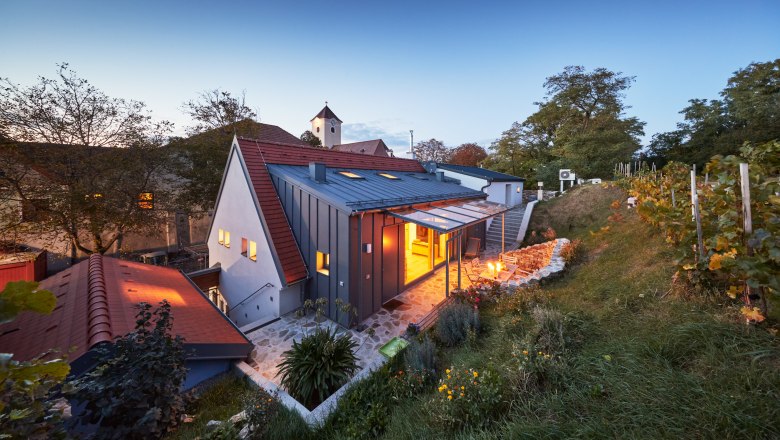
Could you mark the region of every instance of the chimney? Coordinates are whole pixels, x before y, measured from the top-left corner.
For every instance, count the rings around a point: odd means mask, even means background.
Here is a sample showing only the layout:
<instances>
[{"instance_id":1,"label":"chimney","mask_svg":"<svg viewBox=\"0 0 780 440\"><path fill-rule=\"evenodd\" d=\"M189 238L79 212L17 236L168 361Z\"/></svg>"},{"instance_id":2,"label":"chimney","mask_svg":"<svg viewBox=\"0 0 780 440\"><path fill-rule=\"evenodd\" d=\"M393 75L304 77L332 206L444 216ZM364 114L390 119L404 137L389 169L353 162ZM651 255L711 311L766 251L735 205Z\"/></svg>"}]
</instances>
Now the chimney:
<instances>
[{"instance_id":1,"label":"chimney","mask_svg":"<svg viewBox=\"0 0 780 440\"><path fill-rule=\"evenodd\" d=\"M310 178L318 183L326 183L326 165L323 163L319 163L311 162L309 165Z\"/></svg>"},{"instance_id":2,"label":"chimney","mask_svg":"<svg viewBox=\"0 0 780 440\"><path fill-rule=\"evenodd\" d=\"M436 173L436 180L442 182L444 181L444 171L437 170Z\"/></svg>"}]
</instances>

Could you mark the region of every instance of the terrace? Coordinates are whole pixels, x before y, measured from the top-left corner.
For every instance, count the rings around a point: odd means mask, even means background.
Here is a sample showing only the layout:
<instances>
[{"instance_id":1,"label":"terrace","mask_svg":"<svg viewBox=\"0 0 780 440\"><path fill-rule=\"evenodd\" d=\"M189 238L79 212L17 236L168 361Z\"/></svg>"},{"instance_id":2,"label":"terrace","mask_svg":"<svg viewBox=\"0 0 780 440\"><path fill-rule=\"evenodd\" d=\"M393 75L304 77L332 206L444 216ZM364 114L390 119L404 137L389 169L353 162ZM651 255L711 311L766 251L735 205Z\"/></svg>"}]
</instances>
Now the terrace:
<instances>
[{"instance_id":1,"label":"terrace","mask_svg":"<svg viewBox=\"0 0 780 440\"><path fill-rule=\"evenodd\" d=\"M406 290L385 304L383 308L365 320L357 327L364 330L346 329L329 320L325 320L318 324L313 316L297 317L294 313L283 316L277 321L247 334L248 338L253 342L256 348L251 355L250 366L268 380L278 385L277 366L282 360L282 354L291 348L294 341L298 341L308 333L312 332L318 325L329 328L335 328L341 332L349 332L358 345L357 355L359 368L363 369L382 362L383 357L377 350L393 338L403 334L410 323L418 323L446 298L446 267L441 267L430 276ZM513 274L504 285L512 286L536 280L562 269L562 263L557 255L561 245L567 241L563 239L553 243L533 246L516 251L511 251L506 254L518 258L517 275ZM489 248L480 256L483 262L497 262L501 248ZM457 287L458 271L456 264L449 267L449 281L452 287ZM471 284L464 264L461 270L462 287L466 288ZM373 335L369 334L368 328L374 329Z\"/></svg>"}]
</instances>

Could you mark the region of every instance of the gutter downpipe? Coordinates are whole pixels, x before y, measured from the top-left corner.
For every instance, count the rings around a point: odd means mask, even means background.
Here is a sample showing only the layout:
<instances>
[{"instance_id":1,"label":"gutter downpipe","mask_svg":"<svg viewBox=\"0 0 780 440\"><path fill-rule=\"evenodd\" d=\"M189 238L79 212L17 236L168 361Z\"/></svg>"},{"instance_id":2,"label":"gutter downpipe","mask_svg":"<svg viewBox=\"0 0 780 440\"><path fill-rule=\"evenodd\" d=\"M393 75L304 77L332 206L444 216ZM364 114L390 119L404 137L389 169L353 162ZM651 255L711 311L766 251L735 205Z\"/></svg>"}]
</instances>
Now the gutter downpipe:
<instances>
[{"instance_id":1,"label":"gutter downpipe","mask_svg":"<svg viewBox=\"0 0 780 440\"><path fill-rule=\"evenodd\" d=\"M363 297L362 293L362 289L364 282L364 277L362 273L362 252L363 247L362 238L362 224L364 213L365 212L361 212L359 216L358 223L358 250L357 259L358 257L357 267L359 276L359 280L357 288L357 296L359 303ZM358 308L360 309L361 304L358 304ZM373 232L372 234L372 240L373 238Z\"/></svg>"}]
</instances>

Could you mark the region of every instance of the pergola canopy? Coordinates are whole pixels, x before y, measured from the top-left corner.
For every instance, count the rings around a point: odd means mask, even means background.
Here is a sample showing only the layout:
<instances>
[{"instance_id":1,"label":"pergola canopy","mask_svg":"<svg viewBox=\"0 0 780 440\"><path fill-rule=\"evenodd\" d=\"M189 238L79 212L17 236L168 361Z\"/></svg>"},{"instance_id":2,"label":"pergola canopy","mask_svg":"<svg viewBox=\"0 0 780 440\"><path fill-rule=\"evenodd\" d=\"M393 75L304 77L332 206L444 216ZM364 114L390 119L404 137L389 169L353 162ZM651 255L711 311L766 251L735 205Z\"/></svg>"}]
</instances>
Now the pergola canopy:
<instances>
[{"instance_id":1,"label":"pergola canopy","mask_svg":"<svg viewBox=\"0 0 780 440\"><path fill-rule=\"evenodd\" d=\"M446 233L467 227L510 210L506 205L485 200L471 200L447 206L422 209L410 208L398 211L389 211L388 214L406 221L430 228L442 233Z\"/></svg>"}]
</instances>

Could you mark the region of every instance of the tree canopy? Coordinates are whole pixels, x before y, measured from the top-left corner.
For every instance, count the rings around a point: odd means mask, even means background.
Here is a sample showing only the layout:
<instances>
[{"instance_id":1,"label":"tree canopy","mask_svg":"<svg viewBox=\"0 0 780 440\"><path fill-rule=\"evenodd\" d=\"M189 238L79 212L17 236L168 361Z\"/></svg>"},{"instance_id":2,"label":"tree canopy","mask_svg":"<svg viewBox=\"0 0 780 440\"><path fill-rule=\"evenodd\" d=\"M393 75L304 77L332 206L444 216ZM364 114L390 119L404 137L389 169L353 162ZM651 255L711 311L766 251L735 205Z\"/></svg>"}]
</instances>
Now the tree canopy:
<instances>
[{"instance_id":1,"label":"tree canopy","mask_svg":"<svg viewBox=\"0 0 780 440\"><path fill-rule=\"evenodd\" d=\"M318 148L323 148L321 140L313 133L310 130L306 130L301 134L300 139L308 144L313 147Z\"/></svg>"},{"instance_id":2,"label":"tree canopy","mask_svg":"<svg viewBox=\"0 0 780 440\"><path fill-rule=\"evenodd\" d=\"M547 181L551 184L558 167L572 168L578 174L584 177L610 177L615 162L629 160L640 147L639 136L643 135L644 123L633 117L628 117L623 113L628 107L624 104L625 92L635 79L600 67L588 72L583 66L567 66L561 73L548 77L544 84L546 95L542 101L536 103L538 110L521 123L516 123L491 145L491 155L485 163L492 168L515 175L528 176L533 173L537 179Z\"/></svg>"},{"instance_id":3,"label":"tree canopy","mask_svg":"<svg viewBox=\"0 0 780 440\"><path fill-rule=\"evenodd\" d=\"M780 58L773 61L752 64L735 72L720 93L721 99L708 100L702 99L691 99L688 106L680 112L683 116L683 121L677 124L677 130L654 135L649 146L649 153L659 165L668 161L676 161L696 164L700 169L716 154L725 155L738 154L741 146L746 142L760 144L780 138Z\"/></svg>"},{"instance_id":4,"label":"tree canopy","mask_svg":"<svg viewBox=\"0 0 780 440\"><path fill-rule=\"evenodd\" d=\"M257 119L257 113L246 105L245 90L235 97L229 92L218 89L202 91L196 99L185 102L182 107L183 112L193 120L193 125L188 128L188 133L192 135L210 130L222 128L247 119Z\"/></svg>"},{"instance_id":5,"label":"tree canopy","mask_svg":"<svg viewBox=\"0 0 780 440\"><path fill-rule=\"evenodd\" d=\"M416 159L422 162L430 161L437 162L448 162L448 161L453 151L446 147L443 142L433 138L426 141L421 141L416 144L413 149Z\"/></svg>"},{"instance_id":6,"label":"tree canopy","mask_svg":"<svg viewBox=\"0 0 780 440\"><path fill-rule=\"evenodd\" d=\"M488 155L484 148L475 143L464 143L453 150L448 163L459 165L470 166L479 166L482 161L486 159Z\"/></svg>"},{"instance_id":7,"label":"tree canopy","mask_svg":"<svg viewBox=\"0 0 780 440\"><path fill-rule=\"evenodd\" d=\"M15 86L6 79L2 80L7 86L0 93L0 180L0 233L10 239L28 234L58 239L64 237L73 247L85 253L105 253L128 232L144 233L156 230L163 212L158 209L143 209L168 198L171 186L167 179L167 149L161 146L172 124L166 122L153 122L143 103L108 97L62 63L55 80L40 77L38 84L28 87ZM143 203L142 197L152 197Z\"/></svg>"},{"instance_id":8,"label":"tree canopy","mask_svg":"<svg viewBox=\"0 0 780 440\"><path fill-rule=\"evenodd\" d=\"M37 84L26 87L13 83L7 78L0 78L0 137L8 140L103 147L128 147L139 144L161 144L173 126L169 121L153 121L150 113L143 102L109 97L86 80L77 76L76 71L70 70L67 63L58 64L57 76L53 79L40 76Z\"/></svg>"}]
</instances>

